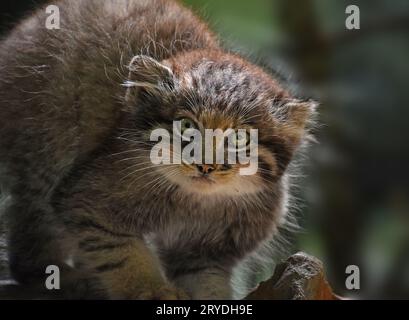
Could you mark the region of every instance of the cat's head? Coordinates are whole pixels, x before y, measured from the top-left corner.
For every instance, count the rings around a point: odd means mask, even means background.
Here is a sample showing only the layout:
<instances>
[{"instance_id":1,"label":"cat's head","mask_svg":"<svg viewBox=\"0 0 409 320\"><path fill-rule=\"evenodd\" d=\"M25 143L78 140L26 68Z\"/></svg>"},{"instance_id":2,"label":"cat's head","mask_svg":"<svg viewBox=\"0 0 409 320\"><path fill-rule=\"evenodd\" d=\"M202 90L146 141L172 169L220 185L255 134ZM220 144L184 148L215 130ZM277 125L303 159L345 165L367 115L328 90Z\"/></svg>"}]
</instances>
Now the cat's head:
<instances>
[{"instance_id":1,"label":"cat's head","mask_svg":"<svg viewBox=\"0 0 409 320\"><path fill-rule=\"evenodd\" d=\"M159 62L147 56L137 56L132 59L127 86L127 108L130 114L128 123L130 134L135 133L132 139L140 151L145 153L144 164L170 185L176 185L187 192L210 194L238 195L252 193L268 188L282 177L297 148L302 144L307 135L307 127L314 113L315 103L296 100L269 75L259 68L234 55L213 51L196 51L177 56L168 60ZM206 149L206 128L225 132L225 140L212 138L214 148ZM190 155L201 150L200 163L184 161L183 149L190 144ZM232 146L237 148L232 152L237 154L240 149L250 162L242 163L236 157L236 163L230 163L227 153L231 152ZM214 154L206 159L206 155L211 149L216 152L216 145L223 145L225 157L221 163ZM169 154L172 164L162 164L157 161L158 155L164 158ZM181 138L184 133L196 131L203 135L187 138ZM164 151L167 138L162 137L161 132L168 132L170 136L168 149ZM242 170L254 165L255 160L256 170ZM195 149L198 142L204 142L201 146ZM176 145L179 138L181 149ZM256 154L252 152L256 145ZM151 162L147 161L149 155ZM156 155L156 160L151 158Z\"/></svg>"}]
</instances>

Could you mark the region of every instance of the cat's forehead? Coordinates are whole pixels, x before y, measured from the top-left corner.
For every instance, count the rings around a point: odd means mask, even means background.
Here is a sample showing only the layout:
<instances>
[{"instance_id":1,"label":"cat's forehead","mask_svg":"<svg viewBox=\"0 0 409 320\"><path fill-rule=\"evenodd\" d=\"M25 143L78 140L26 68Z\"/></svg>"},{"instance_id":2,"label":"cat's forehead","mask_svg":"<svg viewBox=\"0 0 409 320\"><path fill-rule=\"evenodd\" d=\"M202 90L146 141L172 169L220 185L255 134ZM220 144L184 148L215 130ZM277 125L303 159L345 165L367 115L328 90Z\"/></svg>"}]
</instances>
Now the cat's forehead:
<instances>
[{"instance_id":1,"label":"cat's forehead","mask_svg":"<svg viewBox=\"0 0 409 320\"><path fill-rule=\"evenodd\" d=\"M184 72L179 75L181 98L187 100L187 103L196 103L199 107L217 110L224 110L229 109L230 113L236 111L242 113L245 109L247 113L259 112L286 95L285 91L268 75L260 69L244 63L238 60L230 60L217 61L207 60L202 60L193 65L189 68L184 69Z\"/></svg>"},{"instance_id":2,"label":"cat's forehead","mask_svg":"<svg viewBox=\"0 0 409 320\"><path fill-rule=\"evenodd\" d=\"M274 98L263 92L256 90L241 90L236 87L221 89L217 89L217 84L212 83L213 87L201 83L202 87L192 86L180 91L179 96L178 108L181 113L186 112L191 114L199 121L205 125L212 127L216 126L219 128L228 127L234 127L241 124L252 123L256 123L258 119L265 117L272 103L274 103Z\"/></svg>"},{"instance_id":3,"label":"cat's forehead","mask_svg":"<svg viewBox=\"0 0 409 320\"><path fill-rule=\"evenodd\" d=\"M191 111L200 121L213 126L217 123L228 127L249 123L257 124L260 120L266 119L272 105L289 96L277 81L263 70L237 56L228 54L212 53L204 55L200 52L196 53L184 55L182 59L177 59L168 65L173 69L178 80L177 92L180 108Z\"/></svg>"},{"instance_id":4,"label":"cat's forehead","mask_svg":"<svg viewBox=\"0 0 409 320\"><path fill-rule=\"evenodd\" d=\"M251 63L236 55L217 52L200 51L198 52L190 53L180 56L180 57L168 62L170 67L174 69L176 75L180 77L182 81L186 85L192 86L198 89L213 89L216 91L241 90L246 91L267 91L279 93L284 90L274 78L263 69Z\"/></svg>"},{"instance_id":5,"label":"cat's forehead","mask_svg":"<svg viewBox=\"0 0 409 320\"><path fill-rule=\"evenodd\" d=\"M190 87L195 89L204 94L213 95L234 94L254 92L262 93L264 91L270 91L271 88L268 83L262 83L262 79L245 65L228 61L211 61L203 60L185 74L185 76L188 80Z\"/></svg>"}]
</instances>

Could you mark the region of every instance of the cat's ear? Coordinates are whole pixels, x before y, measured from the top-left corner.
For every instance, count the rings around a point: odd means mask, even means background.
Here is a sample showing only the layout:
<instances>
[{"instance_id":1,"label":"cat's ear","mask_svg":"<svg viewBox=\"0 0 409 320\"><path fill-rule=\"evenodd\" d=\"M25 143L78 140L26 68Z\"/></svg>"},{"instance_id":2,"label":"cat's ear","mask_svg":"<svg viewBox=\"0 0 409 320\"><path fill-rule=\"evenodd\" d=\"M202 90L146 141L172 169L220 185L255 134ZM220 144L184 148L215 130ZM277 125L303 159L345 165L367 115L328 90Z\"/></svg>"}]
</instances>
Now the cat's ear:
<instances>
[{"instance_id":1,"label":"cat's ear","mask_svg":"<svg viewBox=\"0 0 409 320\"><path fill-rule=\"evenodd\" d=\"M318 104L317 102L311 100L305 101L293 99L272 108L272 113L275 120L279 123L284 135L294 143L299 143L303 137L309 137L309 131L313 126L315 121L316 111Z\"/></svg>"},{"instance_id":2,"label":"cat's ear","mask_svg":"<svg viewBox=\"0 0 409 320\"><path fill-rule=\"evenodd\" d=\"M129 71L129 75L128 79L123 85L129 88L140 88L150 92L154 91L167 90L174 88L174 76L172 70L168 67L154 59L148 56L144 55L136 55L131 61L128 67Z\"/></svg>"}]
</instances>

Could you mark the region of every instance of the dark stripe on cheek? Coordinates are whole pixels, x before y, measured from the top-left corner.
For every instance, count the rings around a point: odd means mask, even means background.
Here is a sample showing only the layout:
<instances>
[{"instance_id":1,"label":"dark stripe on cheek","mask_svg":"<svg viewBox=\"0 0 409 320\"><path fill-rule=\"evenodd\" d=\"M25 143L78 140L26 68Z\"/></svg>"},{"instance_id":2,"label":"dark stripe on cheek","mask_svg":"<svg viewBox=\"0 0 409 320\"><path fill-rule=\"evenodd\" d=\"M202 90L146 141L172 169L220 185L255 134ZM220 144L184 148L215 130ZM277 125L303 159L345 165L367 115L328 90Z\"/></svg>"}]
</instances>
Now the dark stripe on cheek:
<instances>
[{"instance_id":1,"label":"dark stripe on cheek","mask_svg":"<svg viewBox=\"0 0 409 320\"><path fill-rule=\"evenodd\" d=\"M128 259L127 257L117 262L103 264L95 268L95 271L99 273L106 272L121 268L123 267Z\"/></svg>"},{"instance_id":2,"label":"dark stripe on cheek","mask_svg":"<svg viewBox=\"0 0 409 320\"><path fill-rule=\"evenodd\" d=\"M127 243L109 243L101 244L83 241L82 240L79 244L79 249L80 249L86 252L90 252L106 250L110 250L120 248L125 246L129 244Z\"/></svg>"},{"instance_id":3,"label":"dark stripe on cheek","mask_svg":"<svg viewBox=\"0 0 409 320\"><path fill-rule=\"evenodd\" d=\"M259 167L258 174L264 179L268 181L272 181L272 183L275 179L273 178L275 178L272 171L273 168L260 156L259 157L259 161L258 165Z\"/></svg>"},{"instance_id":4,"label":"dark stripe on cheek","mask_svg":"<svg viewBox=\"0 0 409 320\"><path fill-rule=\"evenodd\" d=\"M281 173L286 169L292 157L292 151L287 147L283 144L278 144L275 146L275 150L274 154L276 159L277 159L277 163Z\"/></svg>"},{"instance_id":5,"label":"dark stripe on cheek","mask_svg":"<svg viewBox=\"0 0 409 320\"><path fill-rule=\"evenodd\" d=\"M259 144L265 147L271 152L272 152L272 156L276 159L277 165L279 169L279 173L282 173L284 171L291 160L292 156L292 152L288 146L287 146L285 141L281 139L272 139L268 141L260 141Z\"/></svg>"}]
</instances>

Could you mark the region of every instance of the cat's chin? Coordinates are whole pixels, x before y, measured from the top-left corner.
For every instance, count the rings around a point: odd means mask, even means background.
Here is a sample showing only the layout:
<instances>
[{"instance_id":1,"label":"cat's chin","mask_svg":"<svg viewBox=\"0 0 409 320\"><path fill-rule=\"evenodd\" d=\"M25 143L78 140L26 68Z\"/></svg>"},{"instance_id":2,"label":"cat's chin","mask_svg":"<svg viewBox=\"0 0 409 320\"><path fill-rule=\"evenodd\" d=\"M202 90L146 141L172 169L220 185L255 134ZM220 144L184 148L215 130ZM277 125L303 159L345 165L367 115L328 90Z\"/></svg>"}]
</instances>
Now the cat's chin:
<instances>
[{"instance_id":1,"label":"cat's chin","mask_svg":"<svg viewBox=\"0 0 409 320\"><path fill-rule=\"evenodd\" d=\"M230 181L224 180L219 182L217 178L211 178L195 176L186 176L184 177L179 177L173 180L172 182L178 185L181 191L187 194L197 195L204 196L208 195L222 197L229 197L240 196L246 194L253 194L258 192L262 189L258 187L251 183L243 183L243 181L237 181L235 178Z\"/></svg>"},{"instance_id":2,"label":"cat's chin","mask_svg":"<svg viewBox=\"0 0 409 320\"><path fill-rule=\"evenodd\" d=\"M207 177L199 176L195 176L190 178L192 180L193 184L201 185L202 186L208 186L216 184L217 182L213 179Z\"/></svg>"},{"instance_id":3,"label":"cat's chin","mask_svg":"<svg viewBox=\"0 0 409 320\"><path fill-rule=\"evenodd\" d=\"M208 195L224 193L222 191L224 183L217 182L216 180L204 177L185 177L183 178L177 180L179 181L173 181L178 184L180 188L184 193L193 194Z\"/></svg>"},{"instance_id":4,"label":"cat's chin","mask_svg":"<svg viewBox=\"0 0 409 320\"><path fill-rule=\"evenodd\" d=\"M189 187L184 189L187 189L188 192L191 192L203 194L211 194L220 192L220 191L222 184L212 179L204 177L190 177L192 178L188 178L190 183Z\"/></svg>"}]
</instances>

